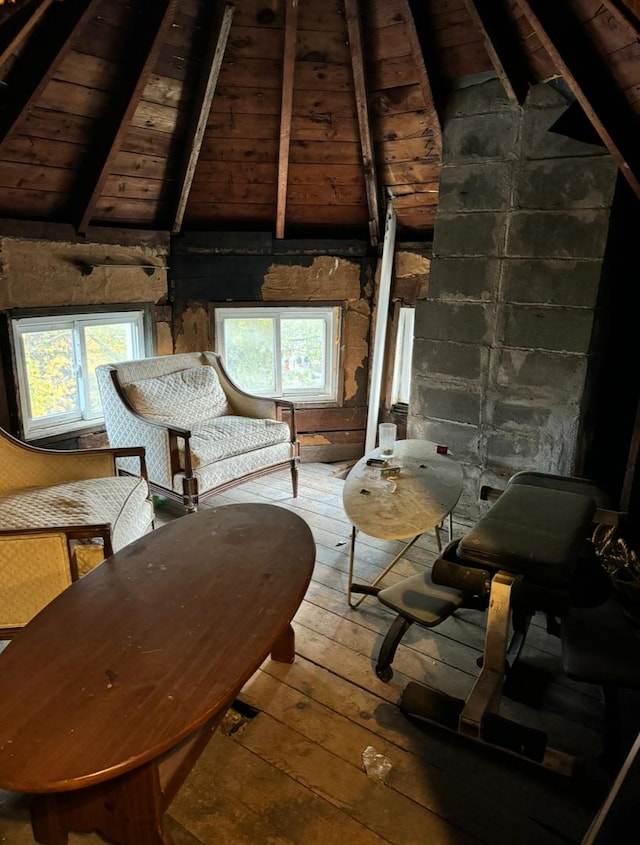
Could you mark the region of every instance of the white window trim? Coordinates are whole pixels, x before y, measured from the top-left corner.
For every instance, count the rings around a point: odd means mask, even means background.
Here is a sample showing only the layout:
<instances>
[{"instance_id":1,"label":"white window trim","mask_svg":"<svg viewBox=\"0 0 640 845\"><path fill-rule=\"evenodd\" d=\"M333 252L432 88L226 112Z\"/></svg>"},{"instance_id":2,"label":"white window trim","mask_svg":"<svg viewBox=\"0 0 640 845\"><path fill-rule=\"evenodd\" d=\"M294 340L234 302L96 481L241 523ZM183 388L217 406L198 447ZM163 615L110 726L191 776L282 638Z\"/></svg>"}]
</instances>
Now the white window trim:
<instances>
[{"instance_id":1,"label":"white window trim","mask_svg":"<svg viewBox=\"0 0 640 845\"><path fill-rule=\"evenodd\" d=\"M133 338L133 348L131 358L140 358L145 356L144 312L139 310L92 313L16 318L12 319L12 327L19 400L24 439L48 436L73 431L102 422L104 418L102 412L91 412L89 397L89 384L84 375L87 371L86 348L83 341L85 328L114 323L128 323L136 327ZM55 329L71 329L73 333L74 355L80 405L80 409L39 420L32 420L28 380L22 336L34 331L54 330Z\"/></svg>"},{"instance_id":2,"label":"white window trim","mask_svg":"<svg viewBox=\"0 0 640 845\"><path fill-rule=\"evenodd\" d=\"M340 351L341 307L333 305L303 307L297 306L268 306L214 307L216 350L225 362L225 349L224 320L231 318L256 318L267 317L276 321L274 342L276 346L274 360L279 362L280 334L280 318L295 319L323 319L325 324L325 389L305 388L282 391L281 368L277 366L274 373L275 391L251 391L260 395L291 400L299 404L337 401L339 378L338 378Z\"/></svg>"}]
</instances>

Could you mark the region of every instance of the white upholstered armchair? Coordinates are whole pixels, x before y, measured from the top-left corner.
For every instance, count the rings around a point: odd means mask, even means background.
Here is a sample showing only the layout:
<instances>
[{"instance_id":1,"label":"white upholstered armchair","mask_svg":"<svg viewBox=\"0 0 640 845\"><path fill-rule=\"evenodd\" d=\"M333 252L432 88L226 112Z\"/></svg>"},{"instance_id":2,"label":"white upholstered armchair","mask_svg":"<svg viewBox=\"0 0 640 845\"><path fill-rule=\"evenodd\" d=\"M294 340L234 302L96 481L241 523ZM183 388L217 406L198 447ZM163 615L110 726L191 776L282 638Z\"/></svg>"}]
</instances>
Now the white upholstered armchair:
<instances>
[{"instance_id":1,"label":"white upholstered armchair","mask_svg":"<svg viewBox=\"0 0 640 845\"><path fill-rule=\"evenodd\" d=\"M96 369L108 437L111 447L144 446L151 490L162 497L181 502L188 512L196 510L199 502L218 492L257 476L289 466L291 472L293 496L297 496L297 466L299 454L295 423L295 408L291 402L252 395L240 390L229 377L218 354L206 351L170 355L104 365ZM118 463L127 472L136 473L134 462L124 460Z\"/></svg>"}]
</instances>

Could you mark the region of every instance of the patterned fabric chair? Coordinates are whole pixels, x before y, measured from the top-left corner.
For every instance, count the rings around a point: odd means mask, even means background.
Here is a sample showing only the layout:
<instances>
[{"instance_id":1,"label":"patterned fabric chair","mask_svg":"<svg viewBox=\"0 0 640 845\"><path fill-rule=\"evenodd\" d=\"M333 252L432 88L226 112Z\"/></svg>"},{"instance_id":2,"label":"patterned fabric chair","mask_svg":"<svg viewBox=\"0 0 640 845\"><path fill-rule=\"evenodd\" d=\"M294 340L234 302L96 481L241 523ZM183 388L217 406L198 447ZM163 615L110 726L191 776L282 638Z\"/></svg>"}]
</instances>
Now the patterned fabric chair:
<instances>
[{"instance_id":1,"label":"patterned fabric chair","mask_svg":"<svg viewBox=\"0 0 640 845\"><path fill-rule=\"evenodd\" d=\"M0 638L10 638L47 604L71 583L112 553L146 533L152 527L154 514L147 481L143 449L57 451L29 446L0 429ZM141 476L134 478L118 474L117 457L138 461Z\"/></svg>"},{"instance_id":2,"label":"patterned fabric chair","mask_svg":"<svg viewBox=\"0 0 640 845\"><path fill-rule=\"evenodd\" d=\"M144 446L151 490L161 496L182 503L188 512L196 511L199 502L223 490L255 477L289 466L292 480L293 496L297 496L297 468L299 449L296 434L294 405L290 402L251 395L239 389L228 376L218 354L206 351L162 356L99 366L96 370L109 442L112 447ZM132 461L126 460L118 463L127 472L136 472Z\"/></svg>"}]
</instances>

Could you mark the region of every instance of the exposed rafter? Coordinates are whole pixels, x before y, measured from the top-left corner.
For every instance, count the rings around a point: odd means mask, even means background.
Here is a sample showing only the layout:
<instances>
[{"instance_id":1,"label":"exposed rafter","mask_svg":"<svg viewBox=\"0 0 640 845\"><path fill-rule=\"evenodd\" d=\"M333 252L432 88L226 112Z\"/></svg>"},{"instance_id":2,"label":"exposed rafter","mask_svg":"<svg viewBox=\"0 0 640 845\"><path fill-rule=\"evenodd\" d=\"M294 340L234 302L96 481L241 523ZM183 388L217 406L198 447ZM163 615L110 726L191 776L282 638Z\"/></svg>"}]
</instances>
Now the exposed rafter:
<instances>
[{"instance_id":1,"label":"exposed rafter","mask_svg":"<svg viewBox=\"0 0 640 845\"><path fill-rule=\"evenodd\" d=\"M297 36L298 0L287 0L285 20L285 29L283 59L281 107L280 120L280 140L278 158L276 223L275 229L276 238L283 238L285 227L289 156L291 133L296 40Z\"/></svg>"},{"instance_id":2,"label":"exposed rafter","mask_svg":"<svg viewBox=\"0 0 640 845\"><path fill-rule=\"evenodd\" d=\"M9 57L17 51L43 16L49 7L55 0L40 0L38 7L29 18L25 20L23 24L4 48L0 51L0 68L2 68Z\"/></svg>"},{"instance_id":3,"label":"exposed rafter","mask_svg":"<svg viewBox=\"0 0 640 845\"><path fill-rule=\"evenodd\" d=\"M369 214L369 234L372 245L377 245L379 241L379 214L376 171L374 150L367 101L367 91L364 67L364 57L358 0L345 0L345 8L350 47L356 104L364 168L365 184Z\"/></svg>"},{"instance_id":4,"label":"exposed rafter","mask_svg":"<svg viewBox=\"0 0 640 845\"><path fill-rule=\"evenodd\" d=\"M207 120L213 99L235 9L232 4L226 4L222 13L219 17L204 62L198 90L193 105L193 118L185 142L186 152L179 177L180 190L172 230L173 234L181 230L185 210L204 136Z\"/></svg>"},{"instance_id":5,"label":"exposed rafter","mask_svg":"<svg viewBox=\"0 0 640 845\"><path fill-rule=\"evenodd\" d=\"M442 137L440 119L435 105L431 83L429 79L422 50L414 22L407 3L406 7L407 27L407 36L412 54L419 77L421 91L426 108L428 120L431 130L431 153L440 159L442 154Z\"/></svg>"},{"instance_id":6,"label":"exposed rafter","mask_svg":"<svg viewBox=\"0 0 640 845\"><path fill-rule=\"evenodd\" d=\"M122 92L121 109L113 124L114 128L100 163L97 175L92 185L90 196L84 207L78 226L78 232L82 234L86 231L92 220L96 206L110 172L112 162L119 150L123 137L130 127L131 122L165 39L179 4L179 0L168 0L161 9L161 16L155 30L155 34L145 54L145 40L141 31L140 36L139 53L144 59L136 74L133 58L127 85ZM153 32L152 22L147 16L144 21L144 30Z\"/></svg>"},{"instance_id":7,"label":"exposed rafter","mask_svg":"<svg viewBox=\"0 0 640 845\"><path fill-rule=\"evenodd\" d=\"M463 0L471 18L475 23L482 37L483 42L497 75L501 82L506 95L514 103L522 102L527 92L527 79L521 79L521 74L517 73L513 63L510 59L511 49L516 40L507 37L505 16L499 24L495 17L500 11L499 4L494 1L488 4L482 0Z\"/></svg>"},{"instance_id":8,"label":"exposed rafter","mask_svg":"<svg viewBox=\"0 0 640 845\"><path fill-rule=\"evenodd\" d=\"M179 0L169 26L169 0L20 0L0 6L0 93L0 217L74 223L82 233L96 226L166 229L175 233L191 229L268 230L283 239L285 232L346 233L376 242L381 235L378 205L392 195L401 236L417 241L432 234L438 206L442 140L433 87L442 117L459 79L481 78L494 69L512 101L523 102L530 85L565 77L564 92L572 105L555 128L597 143L594 126L636 191L640 175L638 21L632 0L366 0L324 4L294 0Z\"/></svg>"},{"instance_id":9,"label":"exposed rafter","mask_svg":"<svg viewBox=\"0 0 640 845\"><path fill-rule=\"evenodd\" d=\"M570 19L568 8L542 0L534 5L527 0L515 0L517 4L556 66L605 146L618 165L636 195L640 198L640 153L638 149L637 124L629 121L629 112L612 82L602 62L590 46L580 28L575 25L575 19Z\"/></svg>"},{"instance_id":10,"label":"exposed rafter","mask_svg":"<svg viewBox=\"0 0 640 845\"><path fill-rule=\"evenodd\" d=\"M60 4L55 24L50 27L45 41L39 40L37 44L23 56L23 60L12 70L9 86L9 94L0 125L0 152L4 141L10 134L17 122L26 115L36 102L52 78L56 70L70 50L74 40L83 27L95 14L100 0L92 0L88 5L76 3Z\"/></svg>"}]
</instances>

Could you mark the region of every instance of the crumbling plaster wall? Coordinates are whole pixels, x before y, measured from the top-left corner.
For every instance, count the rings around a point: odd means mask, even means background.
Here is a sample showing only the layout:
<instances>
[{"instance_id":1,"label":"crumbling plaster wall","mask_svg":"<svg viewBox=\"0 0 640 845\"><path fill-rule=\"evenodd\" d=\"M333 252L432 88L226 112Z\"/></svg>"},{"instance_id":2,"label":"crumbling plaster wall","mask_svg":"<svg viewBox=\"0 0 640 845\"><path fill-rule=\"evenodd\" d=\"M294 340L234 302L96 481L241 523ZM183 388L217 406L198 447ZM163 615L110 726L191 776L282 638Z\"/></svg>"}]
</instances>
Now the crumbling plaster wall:
<instances>
[{"instance_id":1,"label":"crumbling plaster wall","mask_svg":"<svg viewBox=\"0 0 640 845\"><path fill-rule=\"evenodd\" d=\"M174 314L175 351L194 351L215 347L214 311L216 306L238 303L285 305L289 303L339 303L343 309L340 339L341 361L338 400L333 402L299 405L296 416L304 460L346 460L363 454L368 392L371 323L377 258L370 255L366 242L332 239L275 241L268 233L227 233L201 232L189 233L173 240L170 261L170 288Z\"/></svg>"},{"instance_id":2,"label":"crumbling plaster wall","mask_svg":"<svg viewBox=\"0 0 640 845\"><path fill-rule=\"evenodd\" d=\"M361 397L366 371L370 325L370 298L372 279L366 284L363 292L360 285L361 262L333 256L316 256L308 263L290 264L271 263L267 266L259 290L257 301L268 303L340 301L346 303L341 339L342 348L343 400L348 401ZM191 300L185 308L177 311L175 329L175 352L197 351L207 348L214 348L215 340L212 333L208 302ZM230 288L224 291L224 300L230 302L242 300L243 294Z\"/></svg>"},{"instance_id":3,"label":"crumbling plaster wall","mask_svg":"<svg viewBox=\"0 0 640 845\"><path fill-rule=\"evenodd\" d=\"M418 300L426 298L428 293L431 262L431 248L426 246L409 248L398 245L394 258L392 298L408 306L414 305Z\"/></svg>"},{"instance_id":4,"label":"crumbling plaster wall","mask_svg":"<svg viewBox=\"0 0 640 845\"><path fill-rule=\"evenodd\" d=\"M0 310L69 306L84 306L140 302L151 303L163 302L167 296L166 255L160 248L140 247L111 244L57 242L0 236ZM159 268L150 274L134 265L155 265ZM110 264L126 266L97 266L92 270L90 265L106 265Z\"/></svg>"},{"instance_id":5,"label":"crumbling plaster wall","mask_svg":"<svg viewBox=\"0 0 640 845\"><path fill-rule=\"evenodd\" d=\"M361 299L360 278L360 263L327 255L314 258L310 266L294 266L272 265L267 272L261 291L264 302L274 302L291 300L312 302L332 300L345 302L345 311L341 337L343 382L343 399L348 402L358 396L359 386L357 374L363 372L367 362L370 307L367 299Z\"/></svg>"},{"instance_id":6,"label":"crumbling plaster wall","mask_svg":"<svg viewBox=\"0 0 640 845\"><path fill-rule=\"evenodd\" d=\"M151 306L153 332L151 354L169 354L173 351L171 309L166 304L168 296L167 267L169 236L161 233L105 231L102 238L97 232L89 238L78 238L67 225L27 224L12 225L6 222L0 230L0 311L7 313L23 310L37 309L46 314L49 309L54 310L140 304ZM12 364L8 361L2 361L3 378L0 382L0 425L11 431L10 408L13 404L6 394L13 389L11 382ZM36 229L38 234L29 235L30 228Z\"/></svg>"}]
</instances>

